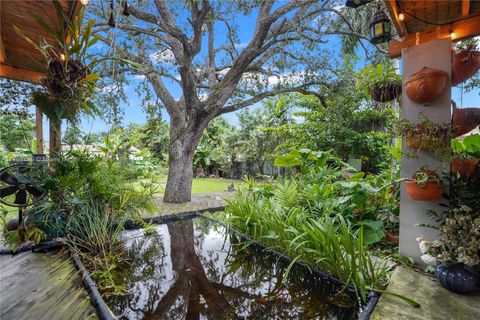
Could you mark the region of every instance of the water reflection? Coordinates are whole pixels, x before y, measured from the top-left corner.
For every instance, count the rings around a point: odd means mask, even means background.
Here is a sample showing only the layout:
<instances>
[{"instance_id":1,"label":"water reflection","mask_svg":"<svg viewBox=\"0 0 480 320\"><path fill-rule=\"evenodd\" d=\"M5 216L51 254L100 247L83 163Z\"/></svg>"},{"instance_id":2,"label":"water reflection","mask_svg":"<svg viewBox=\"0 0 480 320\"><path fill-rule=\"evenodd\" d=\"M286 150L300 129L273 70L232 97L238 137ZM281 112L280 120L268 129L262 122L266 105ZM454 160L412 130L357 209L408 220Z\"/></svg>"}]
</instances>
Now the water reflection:
<instances>
[{"instance_id":1,"label":"water reflection","mask_svg":"<svg viewBox=\"0 0 480 320\"><path fill-rule=\"evenodd\" d=\"M132 263L117 276L122 277L122 281L130 290L128 295L108 297L107 302L114 312L121 319L356 319L357 308L341 308L330 303L329 296L336 288L300 268L293 267L286 281L282 282L282 276L288 266L272 254L247 249L239 250L239 239L234 235L227 233L224 228L203 218L198 218L156 226L156 236L144 237L142 230L129 231L124 234L127 253Z\"/></svg>"}]
</instances>

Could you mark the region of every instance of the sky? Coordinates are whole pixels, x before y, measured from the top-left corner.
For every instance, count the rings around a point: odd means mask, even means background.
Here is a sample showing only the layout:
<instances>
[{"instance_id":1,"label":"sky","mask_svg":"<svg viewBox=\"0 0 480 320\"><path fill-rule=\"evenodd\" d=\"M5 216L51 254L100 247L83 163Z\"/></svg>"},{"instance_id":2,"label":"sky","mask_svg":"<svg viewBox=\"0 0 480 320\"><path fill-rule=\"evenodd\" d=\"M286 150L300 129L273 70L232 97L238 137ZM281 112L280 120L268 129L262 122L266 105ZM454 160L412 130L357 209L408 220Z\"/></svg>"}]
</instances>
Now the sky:
<instances>
[{"instance_id":1,"label":"sky","mask_svg":"<svg viewBox=\"0 0 480 320\"><path fill-rule=\"evenodd\" d=\"M127 103L122 103L120 108L124 111L123 122L124 126L133 123L143 124L146 120L146 115L141 106L141 98L134 89L141 80L138 76L133 76L132 83L126 88L126 92L128 99ZM237 50L242 50L245 45L249 42L253 34L255 25L255 15L247 17L240 15L236 17L236 23L240 26L239 31L239 43ZM479 96L478 91L474 91L467 94L465 92L462 98L462 92L457 88L453 88L452 93L452 99L456 101L459 107L478 107ZM111 126L101 119L98 118L94 119L88 117L84 117L81 122L80 127L85 133L108 131ZM166 84L172 95L176 99L180 98L182 93L178 85L171 81L165 80ZM324 45L330 48L339 49L340 43L338 37L328 37L329 43ZM215 39L224 39L225 28L223 24L219 24L216 29ZM236 112L223 115L230 123L234 124L238 123ZM358 54L361 58L359 62L359 68L365 64L365 60L362 56L364 51L359 50ZM162 110L162 116L168 122L169 117L165 110ZM250 107L251 109L260 107L262 103L258 103ZM106 49L98 44L97 50ZM400 67L402 63L400 60Z\"/></svg>"}]
</instances>

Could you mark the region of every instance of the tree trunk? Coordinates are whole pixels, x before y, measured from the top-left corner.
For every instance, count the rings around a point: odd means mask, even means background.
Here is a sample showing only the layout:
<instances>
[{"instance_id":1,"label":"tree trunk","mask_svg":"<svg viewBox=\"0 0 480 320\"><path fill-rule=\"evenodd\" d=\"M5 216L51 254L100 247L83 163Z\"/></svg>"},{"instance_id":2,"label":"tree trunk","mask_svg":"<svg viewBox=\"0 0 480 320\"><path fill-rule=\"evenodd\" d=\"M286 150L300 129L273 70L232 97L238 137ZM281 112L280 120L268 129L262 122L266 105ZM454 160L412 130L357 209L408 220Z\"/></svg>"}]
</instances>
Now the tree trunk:
<instances>
[{"instance_id":1,"label":"tree trunk","mask_svg":"<svg viewBox=\"0 0 480 320\"><path fill-rule=\"evenodd\" d=\"M190 125L184 130L172 120L170 131L169 166L169 170L165 192L163 201L170 203L181 203L191 201L191 194L193 174L193 163L194 153L203 133L204 129L208 123L208 121L197 122L196 125Z\"/></svg>"}]
</instances>

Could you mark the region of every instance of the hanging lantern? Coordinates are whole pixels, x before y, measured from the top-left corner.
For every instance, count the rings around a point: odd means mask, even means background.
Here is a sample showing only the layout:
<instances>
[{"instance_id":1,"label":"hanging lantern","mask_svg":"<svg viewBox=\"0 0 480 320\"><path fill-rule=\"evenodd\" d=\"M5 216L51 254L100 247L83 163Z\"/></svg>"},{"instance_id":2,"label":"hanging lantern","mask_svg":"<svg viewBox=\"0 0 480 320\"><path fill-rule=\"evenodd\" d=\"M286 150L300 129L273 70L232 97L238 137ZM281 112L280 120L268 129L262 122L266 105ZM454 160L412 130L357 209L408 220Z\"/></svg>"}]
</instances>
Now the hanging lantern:
<instances>
[{"instance_id":1,"label":"hanging lantern","mask_svg":"<svg viewBox=\"0 0 480 320\"><path fill-rule=\"evenodd\" d=\"M356 8L364 5L370 2L370 0L347 0L345 4L346 7Z\"/></svg>"},{"instance_id":2,"label":"hanging lantern","mask_svg":"<svg viewBox=\"0 0 480 320\"><path fill-rule=\"evenodd\" d=\"M130 15L128 2L126 1L125 1L123 13L124 16L128 16Z\"/></svg>"},{"instance_id":3,"label":"hanging lantern","mask_svg":"<svg viewBox=\"0 0 480 320\"><path fill-rule=\"evenodd\" d=\"M377 44L385 42L390 40L391 26L390 21L388 17L380 7L378 7L376 12L373 17L372 21L370 25L370 42L373 44Z\"/></svg>"},{"instance_id":4,"label":"hanging lantern","mask_svg":"<svg viewBox=\"0 0 480 320\"><path fill-rule=\"evenodd\" d=\"M113 4L113 0L112 0L110 4L110 15L109 19L108 24L110 27L115 28L116 26L116 25L113 12L114 5Z\"/></svg>"}]
</instances>

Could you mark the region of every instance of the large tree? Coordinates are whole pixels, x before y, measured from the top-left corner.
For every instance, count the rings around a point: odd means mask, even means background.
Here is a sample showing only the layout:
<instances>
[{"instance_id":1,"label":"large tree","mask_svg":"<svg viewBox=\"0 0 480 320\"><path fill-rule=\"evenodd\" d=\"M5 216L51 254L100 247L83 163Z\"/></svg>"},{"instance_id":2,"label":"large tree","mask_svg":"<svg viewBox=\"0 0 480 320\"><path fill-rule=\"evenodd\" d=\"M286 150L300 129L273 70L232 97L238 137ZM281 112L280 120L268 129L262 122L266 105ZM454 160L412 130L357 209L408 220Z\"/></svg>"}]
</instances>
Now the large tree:
<instances>
[{"instance_id":1,"label":"large tree","mask_svg":"<svg viewBox=\"0 0 480 320\"><path fill-rule=\"evenodd\" d=\"M158 0L128 1L130 17L124 17L119 13L126 4L125 0L115 2L113 14L116 20L116 28L112 29L107 23L110 12L104 1L94 3L89 10L93 18L97 20L96 31L103 43L110 47L109 54L135 61L144 67L130 71L144 78L170 116L169 172L164 199L167 202L183 202L191 200L192 164L194 153L204 130L212 119L226 113L242 109L269 97L288 92L317 93L328 89L328 83L335 76L332 70L334 55L331 44L326 45L331 35L356 35L355 29L335 28L334 20L345 20L335 1L276 0L255 0L229 1L195 0L176 1ZM119 64L115 61L104 69L116 74L130 67ZM178 98L171 92L176 85L183 94ZM248 41L242 41L245 31L252 33ZM254 27L240 26L239 23L245 24L252 23Z\"/></svg>"}]
</instances>

